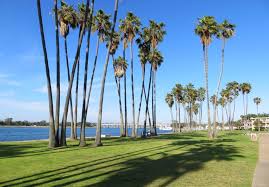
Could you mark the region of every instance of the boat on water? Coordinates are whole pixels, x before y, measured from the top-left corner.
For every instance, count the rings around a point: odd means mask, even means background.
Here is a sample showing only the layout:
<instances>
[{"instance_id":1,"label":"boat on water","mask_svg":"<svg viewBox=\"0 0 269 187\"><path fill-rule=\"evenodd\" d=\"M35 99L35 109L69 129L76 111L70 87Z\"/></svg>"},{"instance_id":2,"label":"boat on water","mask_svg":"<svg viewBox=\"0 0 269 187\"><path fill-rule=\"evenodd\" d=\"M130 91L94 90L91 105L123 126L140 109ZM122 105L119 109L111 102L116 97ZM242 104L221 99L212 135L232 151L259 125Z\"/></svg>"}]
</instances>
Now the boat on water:
<instances>
[{"instance_id":1,"label":"boat on water","mask_svg":"<svg viewBox=\"0 0 269 187\"><path fill-rule=\"evenodd\" d=\"M168 126L163 126L159 127L160 130L169 131L173 130L172 129L172 127Z\"/></svg>"}]
</instances>

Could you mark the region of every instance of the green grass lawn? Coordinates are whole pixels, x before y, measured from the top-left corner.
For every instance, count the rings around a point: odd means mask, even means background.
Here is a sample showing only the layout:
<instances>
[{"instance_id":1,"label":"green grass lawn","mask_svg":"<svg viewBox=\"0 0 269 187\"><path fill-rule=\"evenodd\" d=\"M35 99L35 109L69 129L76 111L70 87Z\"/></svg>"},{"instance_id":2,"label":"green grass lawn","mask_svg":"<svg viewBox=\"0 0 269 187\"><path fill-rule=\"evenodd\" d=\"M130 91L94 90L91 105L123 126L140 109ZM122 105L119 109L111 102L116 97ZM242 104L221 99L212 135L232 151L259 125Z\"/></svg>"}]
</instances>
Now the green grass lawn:
<instances>
[{"instance_id":1,"label":"green grass lawn","mask_svg":"<svg viewBox=\"0 0 269 187\"><path fill-rule=\"evenodd\" d=\"M149 139L135 139L125 138L121 139L117 138L103 140L104 146L95 148L91 147L80 148L77 146L78 142L68 142L69 146L66 148L51 150L47 149L47 142L42 141L24 142L12 142L0 143L0 186L63 186L67 185L74 186L114 186L118 187L129 186L208 186L216 187L235 186L240 186L244 187L251 186L252 178L256 163L258 146L256 142L251 142L248 137L240 133L224 133L220 134L219 138L213 141L207 140L205 132L187 133L175 135L164 135Z\"/></svg>"}]
</instances>

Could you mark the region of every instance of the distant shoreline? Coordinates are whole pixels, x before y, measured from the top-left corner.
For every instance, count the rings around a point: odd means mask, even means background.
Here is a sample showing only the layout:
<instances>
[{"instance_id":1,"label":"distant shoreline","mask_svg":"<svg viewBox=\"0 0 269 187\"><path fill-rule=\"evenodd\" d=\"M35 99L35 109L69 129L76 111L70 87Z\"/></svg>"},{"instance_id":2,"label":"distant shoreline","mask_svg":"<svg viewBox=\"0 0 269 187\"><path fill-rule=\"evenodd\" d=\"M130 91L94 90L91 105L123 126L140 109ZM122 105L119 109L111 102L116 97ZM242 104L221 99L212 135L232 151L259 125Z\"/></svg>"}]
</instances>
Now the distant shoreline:
<instances>
[{"instance_id":1,"label":"distant shoreline","mask_svg":"<svg viewBox=\"0 0 269 187\"><path fill-rule=\"evenodd\" d=\"M49 126L0 126L1 129L1 127L6 128L49 128ZM95 127L85 127L88 128L97 128ZM67 128L72 128L69 126L67 126Z\"/></svg>"}]
</instances>

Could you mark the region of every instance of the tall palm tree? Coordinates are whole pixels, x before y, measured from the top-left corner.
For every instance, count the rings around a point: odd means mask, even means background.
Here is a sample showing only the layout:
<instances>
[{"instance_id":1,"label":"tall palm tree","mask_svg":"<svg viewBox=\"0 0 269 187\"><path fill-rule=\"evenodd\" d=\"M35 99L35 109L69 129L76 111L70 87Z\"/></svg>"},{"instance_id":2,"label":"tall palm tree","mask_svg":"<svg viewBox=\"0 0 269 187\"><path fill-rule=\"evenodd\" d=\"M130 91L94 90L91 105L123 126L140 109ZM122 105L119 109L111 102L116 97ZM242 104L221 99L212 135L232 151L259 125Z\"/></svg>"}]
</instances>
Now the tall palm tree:
<instances>
[{"instance_id":1,"label":"tall palm tree","mask_svg":"<svg viewBox=\"0 0 269 187\"><path fill-rule=\"evenodd\" d=\"M242 96L243 100L243 110L244 108L243 120L244 126L245 124L245 118L247 114L248 101L248 97L247 97L251 90L251 84L247 83L242 83L241 85L240 83L240 88L243 98Z\"/></svg>"},{"instance_id":2,"label":"tall palm tree","mask_svg":"<svg viewBox=\"0 0 269 187\"><path fill-rule=\"evenodd\" d=\"M258 107L259 106L261 102L261 98L259 97L255 97L253 100L256 105L257 111L257 116L259 112Z\"/></svg>"},{"instance_id":3,"label":"tall palm tree","mask_svg":"<svg viewBox=\"0 0 269 187\"><path fill-rule=\"evenodd\" d=\"M217 110L216 111L217 105L218 97L221 83L223 75L224 63L225 45L227 40L234 36L235 32L235 25L230 23L226 20L224 20L224 22L219 25L218 26L219 32L218 30L217 37L218 38L222 40L222 59L220 73L218 82L217 86L216 95L215 99L216 99L214 107L214 117L213 121L214 125L213 136L214 138L216 134L215 132L216 128L216 124Z\"/></svg>"},{"instance_id":4,"label":"tall palm tree","mask_svg":"<svg viewBox=\"0 0 269 187\"><path fill-rule=\"evenodd\" d=\"M189 83L190 84L186 85L185 89L186 97L188 105L189 113L189 127L190 131L192 127L192 118L193 106L195 103L197 99L198 93L196 89L195 89L193 84Z\"/></svg>"},{"instance_id":5,"label":"tall palm tree","mask_svg":"<svg viewBox=\"0 0 269 187\"><path fill-rule=\"evenodd\" d=\"M149 23L149 27L143 29L143 30L145 34L145 42L149 42L150 44L151 52L150 56L153 57L156 53L158 44L163 41L164 36L166 33L165 28L165 24L161 22L159 23L153 22L155 21L150 20ZM155 77L156 72L155 69L156 68L152 67L153 74L153 77L152 82L153 80L152 89L153 90L152 97L152 105L153 109L152 114L153 126L152 133L153 135L157 135L156 126L156 97L155 93L156 89L155 90L156 83L153 83L156 81ZM152 61L151 63L150 61L151 65L153 65Z\"/></svg>"},{"instance_id":6,"label":"tall palm tree","mask_svg":"<svg viewBox=\"0 0 269 187\"><path fill-rule=\"evenodd\" d=\"M228 110L226 107L226 111L227 119L230 130L232 130L231 123L231 104L233 100L233 98L229 89L225 88L227 89L223 89L220 94L225 100L226 101L226 105L228 105Z\"/></svg>"},{"instance_id":7,"label":"tall palm tree","mask_svg":"<svg viewBox=\"0 0 269 187\"><path fill-rule=\"evenodd\" d=\"M212 16L203 16L205 17L201 18L198 19L198 23L195 29L195 33L200 37L203 48L204 58L204 68L205 80L205 84L207 103L208 123L208 134L209 138L212 138L211 127L210 108L209 100L208 81L208 47L212 41L212 37L216 35L218 31L217 24L214 17Z\"/></svg>"},{"instance_id":8,"label":"tall palm tree","mask_svg":"<svg viewBox=\"0 0 269 187\"><path fill-rule=\"evenodd\" d=\"M59 144L59 128L60 106L60 51L59 42L58 19L58 5L57 7L58 1L56 0L54 0L54 8L55 20L55 24L56 42L56 107L55 122L55 126L56 134L55 132L56 140L57 144Z\"/></svg>"},{"instance_id":9,"label":"tall palm tree","mask_svg":"<svg viewBox=\"0 0 269 187\"><path fill-rule=\"evenodd\" d=\"M131 64L131 78L132 96L132 106L133 120L132 137L136 137L137 133L136 131L135 114L135 110L134 91L134 85L133 66L133 41L136 36L139 32L141 23L140 22L139 18L132 13L130 11L125 18L124 20L120 20L121 24L120 25L120 31L126 36L127 42L131 43L130 44L130 48Z\"/></svg>"},{"instance_id":10,"label":"tall palm tree","mask_svg":"<svg viewBox=\"0 0 269 187\"><path fill-rule=\"evenodd\" d=\"M180 103L182 102L183 96L183 86L180 84L176 84L174 88L173 87L173 92L175 99L176 103L175 106L177 103L178 107L177 106L178 110L178 113L175 114L178 115L178 123L177 127L181 133L181 124L180 111L181 113L180 108L181 108Z\"/></svg>"},{"instance_id":11,"label":"tall palm tree","mask_svg":"<svg viewBox=\"0 0 269 187\"><path fill-rule=\"evenodd\" d=\"M121 90L120 81L121 79L124 75L128 66L126 60L121 57L117 57L119 58L113 60L113 65L114 69L115 79L116 82L118 95L119 99L120 117L120 135L121 137L124 136L124 130L123 113L122 109L121 94Z\"/></svg>"},{"instance_id":12,"label":"tall palm tree","mask_svg":"<svg viewBox=\"0 0 269 187\"><path fill-rule=\"evenodd\" d=\"M87 2L85 10L84 21L80 32L79 33L79 39L77 48L74 62L72 68L69 85L68 86L67 94L65 102L63 118L62 122L61 141L61 145L64 146L66 145L66 129L67 117L69 105L70 98L72 90L73 82L75 74L76 68L76 67L78 64L80 53L81 46L83 38L83 34L85 30L88 19L89 20L88 16L89 8L89 0L87 0Z\"/></svg>"},{"instance_id":13,"label":"tall palm tree","mask_svg":"<svg viewBox=\"0 0 269 187\"><path fill-rule=\"evenodd\" d=\"M157 118L156 117L156 99L156 73L158 68L163 62L163 57L161 53L161 52L156 49L155 48L151 54L150 52L149 58L149 62L150 62L152 66L153 76L152 80L153 84L153 93L152 93L154 96L154 106L153 104L154 112L154 118ZM153 131L152 133L153 135L157 135L156 122L156 121L157 120L153 119L153 121L155 120L155 122L153 122Z\"/></svg>"},{"instance_id":14,"label":"tall palm tree","mask_svg":"<svg viewBox=\"0 0 269 187\"><path fill-rule=\"evenodd\" d=\"M121 57L114 59L114 54L115 54L120 42L120 35L118 32L114 32L112 39L112 42L110 50L110 55L112 55L113 61L114 72L115 76L115 80L117 88L117 91L119 99L120 118L120 136L123 137L124 137L125 133L124 124L124 120L122 108L121 93L121 86L120 81L122 77L126 72L126 70L128 65L126 61L126 60ZM110 40L108 36L107 38L107 42L108 40L107 47L109 46L109 42Z\"/></svg>"},{"instance_id":15,"label":"tall palm tree","mask_svg":"<svg viewBox=\"0 0 269 187\"><path fill-rule=\"evenodd\" d=\"M142 104L143 94L145 97L145 101L147 100L146 96L145 85L145 72L146 64L148 61L150 50L150 44L149 42L145 42L144 39L145 38L144 33L140 33L140 36L136 41L138 45L139 51L139 55L142 72L142 85L140 97L139 107L137 119L137 123L136 127L138 127L139 123L141 108ZM149 120L150 122L150 116L148 112Z\"/></svg>"},{"instance_id":16,"label":"tall palm tree","mask_svg":"<svg viewBox=\"0 0 269 187\"><path fill-rule=\"evenodd\" d=\"M58 10L58 21L60 28L60 33L63 38L64 38L65 52L66 64L67 68L68 82L70 82L70 72L69 65L68 52L67 41L67 37L69 33L69 29L70 27L74 29L77 27L78 21L78 17L76 12L73 7L74 6L71 6L62 1L61 2L61 9ZM70 138L72 139L77 139L74 127L73 111L72 96L71 94L70 99L70 103L71 123L71 133Z\"/></svg>"},{"instance_id":17,"label":"tall palm tree","mask_svg":"<svg viewBox=\"0 0 269 187\"><path fill-rule=\"evenodd\" d=\"M86 104L86 100L87 84L88 66L89 53L90 43L91 32L92 28L94 5L94 0L91 1L91 5L89 21L90 22L87 28L88 30L87 40L86 53L85 63L84 76L83 96L82 110L81 123L80 143L79 145L82 146L80 147L86 146L85 133L85 129L86 123L85 118Z\"/></svg>"},{"instance_id":18,"label":"tall palm tree","mask_svg":"<svg viewBox=\"0 0 269 187\"><path fill-rule=\"evenodd\" d=\"M110 15L105 14L103 10L99 10L96 15L93 19L94 20L92 24L92 32L97 32L98 39L97 40L95 57L94 60L92 73L90 83L89 88L86 105L85 109L85 113L83 121L85 124L86 122L89 104L92 88L94 78L95 74L96 67L99 54L99 49L100 43L104 42L107 37L108 37L110 29L111 29Z\"/></svg>"},{"instance_id":19,"label":"tall palm tree","mask_svg":"<svg viewBox=\"0 0 269 187\"><path fill-rule=\"evenodd\" d=\"M101 90L99 103L98 120L96 131L95 146L100 146L102 145L101 140L101 128L102 120L103 102L104 95L105 83L106 77L108 64L109 62L110 53L110 49L112 44L112 37L114 32L117 19L118 8L118 4L119 0L115 0L115 4L114 13L113 22L111 31L110 35L111 34L110 40L107 53L106 56L106 60L105 62L103 76L101 82Z\"/></svg>"},{"instance_id":20,"label":"tall palm tree","mask_svg":"<svg viewBox=\"0 0 269 187\"><path fill-rule=\"evenodd\" d=\"M168 105L170 109L171 117L171 118L172 125L174 120L173 119L173 113L172 108L174 103L174 99L173 94L169 93L168 93L165 98L165 100Z\"/></svg>"},{"instance_id":21,"label":"tall palm tree","mask_svg":"<svg viewBox=\"0 0 269 187\"><path fill-rule=\"evenodd\" d=\"M206 91L203 87L201 87L198 89L198 93L197 100L199 103L199 126L201 126L202 121L202 117L203 111L202 113L203 103L205 99L205 95Z\"/></svg>"},{"instance_id":22,"label":"tall palm tree","mask_svg":"<svg viewBox=\"0 0 269 187\"><path fill-rule=\"evenodd\" d=\"M40 31L42 43L43 50L44 56L44 60L46 73L47 83L48 94L49 106L49 114L50 118L49 121L50 128L49 133L49 142L48 146L49 148L53 148L57 146L55 136L55 126L54 121L53 102L51 86L50 73L50 72L48 60L46 45L44 31L42 18L42 14L41 9L40 0L37 0L37 6L39 22Z\"/></svg>"},{"instance_id":23,"label":"tall palm tree","mask_svg":"<svg viewBox=\"0 0 269 187\"><path fill-rule=\"evenodd\" d=\"M234 81L230 82L229 82L226 87L227 87L227 88L230 92L230 94L233 98L234 105L233 106L233 114L231 120L232 118L232 122L234 121L234 117L236 104L236 98L238 97L240 89L240 84L238 82Z\"/></svg>"},{"instance_id":24,"label":"tall palm tree","mask_svg":"<svg viewBox=\"0 0 269 187\"><path fill-rule=\"evenodd\" d=\"M223 97L221 97L220 99L219 97L218 104L221 105L222 109L222 131L224 128L224 107L225 107L227 102L225 98Z\"/></svg>"}]
</instances>

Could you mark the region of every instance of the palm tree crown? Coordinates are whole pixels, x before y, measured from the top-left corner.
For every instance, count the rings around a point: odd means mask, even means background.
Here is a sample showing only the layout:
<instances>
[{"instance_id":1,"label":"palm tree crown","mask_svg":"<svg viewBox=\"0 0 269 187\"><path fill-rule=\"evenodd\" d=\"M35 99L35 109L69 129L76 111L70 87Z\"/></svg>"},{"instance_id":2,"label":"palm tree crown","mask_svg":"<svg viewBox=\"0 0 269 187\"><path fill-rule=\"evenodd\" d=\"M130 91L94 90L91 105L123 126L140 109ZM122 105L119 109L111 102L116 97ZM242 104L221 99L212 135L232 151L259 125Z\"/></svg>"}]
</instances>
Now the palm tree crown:
<instances>
[{"instance_id":1,"label":"palm tree crown","mask_svg":"<svg viewBox=\"0 0 269 187\"><path fill-rule=\"evenodd\" d=\"M247 94L250 93L250 92L252 88L250 83L243 83L241 84L240 85L240 89L243 94Z\"/></svg>"},{"instance_id":2,"label":"palm tree crown","mask_svg":"<svg viewBox=\"0 0 269 187\"><path fill-rule=\"evenodd\" d=\"M161 65L163 61L163 57L161 53L161 52L156 49L155 48L152 52L152 53L149 54L149 60L154 70L156 71L160 65Z\"/></svg>"},{"instance_id":3,"label":"palm tree crown","mask_svg":"<svg viewBox=\"0 0 269 187\"><path fill-rule=\"evenodd\" d=\"M236 27L235 25L230 23L226 20L224 20L222 24L218 25L219 32L217 33L217 37L221 39L224 39L225 40L230 38L235 35L235 27Z\"/></svg>"},{"instance_id":4,"label":"palm tree crown","mask_svg":"<svg viewBox=\"0 0 269 187\"><path fill-rule=\"evenodd\" d=\"M212 16L204 16L203 18L199 18L198 20L198 24L195 29L195 33L201 38L201 43L202 41L203 46L207 46L211 43L212 39L212 36L216 35L218 33L218 29L217 22L216 22L214 17Z\"/></svg>"},{"instance_id":5,"label":"palm tree crown","mask_svg":"<svg viewBox=\"0 0 269 187\"><path fill-rule=\"evenodd\" d=\"M60 34L64 37L66 37L69 33L69 26L74 29L77 27L78 23L78 16L76 12L73 7L74 6L71 6L62 1L61 2L61 9L58 10L58 17L60 29Z\"/></svg>"},{"instance_id":6,"label":"palm tree crown","mask_svg":"<svg viewBox=\"0 0 269 187\"><path fill-rule=\"evenodd\" d=\"M261 98L259 97L255 97L253 100L256 105L259 105L261 102Z\"/></svg>"},{"instance_id":7,"label":"palm tree crown","mask_svg":"<svg viewBox=\"0 0 269 187\"><path fill-rule=\"evenodd\" d=\"M171 108L172 107L174 103L174 99L173 94L169 93L166 95L166 96L165 100L169 107Z\"/></svg>"},{"instance_id":8,"label":"palm tree crown","mask_svg":"<svg viewBox=\"0 0 269 187\"><path fill-rule=\"evenodd\" d=\"M119 57L113 61L114 71L116 72L114 72L116 77L120 78L124 75L126 70L128 66L127 62L126 61L126 60L121 57Z\"/></svg>"},{"instance_id":9,"label":"palm tree crown","mask_svg":"<svg viewBox=\"0 0 269 187\"><path fill-rule=\"evenodd\" d=\"M111 24L110 19L110 15L105 14L103 10L99 10L94 18L92 29L93 32L97 31L97 34L100 40L103 42L111 29L112 22Z\"/></svg>"}]
</instances>

